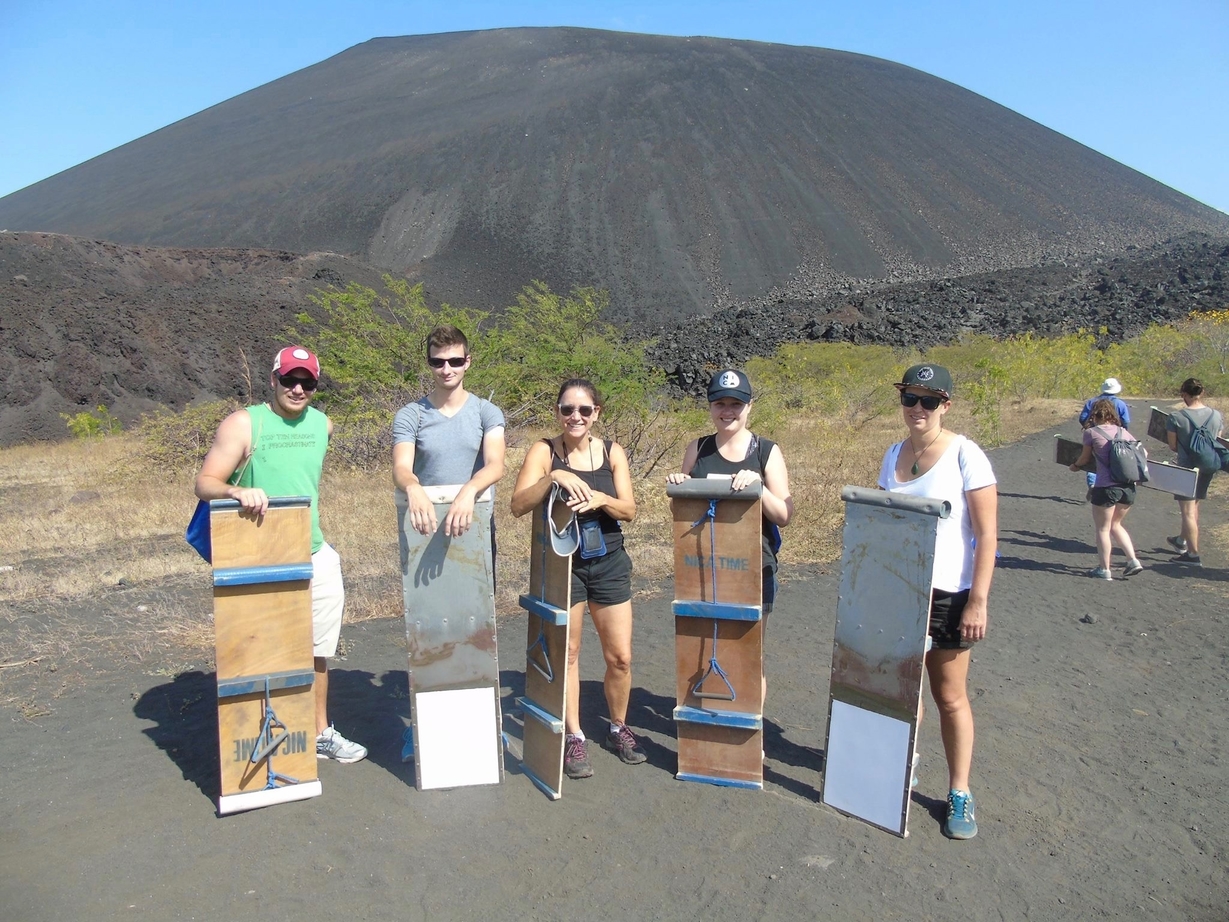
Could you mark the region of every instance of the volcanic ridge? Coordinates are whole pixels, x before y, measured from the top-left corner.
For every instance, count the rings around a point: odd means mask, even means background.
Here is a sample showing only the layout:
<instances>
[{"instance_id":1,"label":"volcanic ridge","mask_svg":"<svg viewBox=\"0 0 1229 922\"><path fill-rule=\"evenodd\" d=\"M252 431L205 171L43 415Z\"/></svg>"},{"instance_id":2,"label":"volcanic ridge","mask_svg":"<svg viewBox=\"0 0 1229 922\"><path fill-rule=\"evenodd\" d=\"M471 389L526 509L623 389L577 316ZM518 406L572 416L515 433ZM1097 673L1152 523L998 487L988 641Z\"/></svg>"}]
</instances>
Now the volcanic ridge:
<instances>
[{"instance_id":1,"label":"volcanic ridge","mask_svg":"<svg viewBox=\"0 0 1229 922\"><path fill-rule=\"evenodd\" d=\"M0 441L51 434L63 409L107 403L130 415L137 407L234 393L237 351L264 358L316 284L378 284L383 271L423 282L429 300L498 310L534 278L561 290L588 284L611 292L611 318L640 333L660 332L659 360L685 388L703 369L791 338L912 338L894 312L922 302L943 315L923 336L966 330L1055 329L1086 318L1074 293L1099 285L1087 272L1110 271L1116 295L1093 299L1114 330L1213 301L1229 217L974 93L896 63L838 51L706 38L676 38L563 28L506 30L376 39L215 106L0 200L0 239L0 333ZM1137 260L1197 259L1162 297L1134 291L1157 273ZM992 280L1003 301L971 282L941 287L953 278ZM691 333L732 340L724 351L698 342Z\"/></svg>"}]
</instances>

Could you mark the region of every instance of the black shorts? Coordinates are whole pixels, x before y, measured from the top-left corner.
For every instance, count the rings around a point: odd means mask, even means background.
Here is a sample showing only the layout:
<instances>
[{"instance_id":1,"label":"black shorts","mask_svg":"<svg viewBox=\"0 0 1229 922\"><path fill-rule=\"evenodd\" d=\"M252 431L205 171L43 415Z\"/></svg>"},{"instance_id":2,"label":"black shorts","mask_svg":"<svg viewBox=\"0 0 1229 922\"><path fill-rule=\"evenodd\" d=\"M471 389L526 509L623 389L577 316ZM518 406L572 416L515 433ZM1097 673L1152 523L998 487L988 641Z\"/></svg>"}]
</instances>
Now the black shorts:
<instances>
[{"instance_id":1,"label":"black shorts","mask_svg":"<svg viewBox=\"0 0 1229 922\"><path fill-rule=\"evenodd\" d=\"M1090 501L1092 505L1102 507L1111 507L1117 505L1131 506L1134 502L1136 497L1136 488L1133 484L1102 487L1092 487Z\"/></svg>"},{"instance_id":2,"label":"black shorts","mask_svg":"<svg viewBox=\"0 0 1229 922\"><path fill-rule=\"evenodd\" d=\"M774 567L764 566L762 572L762 614L772 613L778 586Z\"/></svg>"},{"instance_id":3,"label":"black shorts","mask_svg":"<svg viewBox=\"0 0 1229 922\"><path fill-rule=\"evenodd\" d=\"M939 649L967 649L972 647L973 643L962 639L960 628L962 614L968 600L969 590L964 590L954 593L932 589L930 616L928 633L932 640L933 647Z\"/></svg>"},{"instance_id":4,"label":"black shorts","mask_svg":"<svg viewBox=\"0 0 1229 922\"><path fill-rule=\"evenodd\" d=\"M600 557L584 560L575 554L572 559L571 592L571 605L586 601L602 605L613 605L629 601L631 597L632 562L621 544L615 549Z\"/></svg>"},{"instance_id":5,"label":"black shorts","mask_svg":"<svg viewBox=\"0 0 1229 922\"><path fill-rule=\"evenodd\" d=\"M1198 469L1197 476L1196 491L1193 500L1201 500L1206 499L1208 488L1215 471ZM1181 501L1190 501L1191 497L1183 497L1174 495L1174 499Z\"/></svg>"}]
</instances>

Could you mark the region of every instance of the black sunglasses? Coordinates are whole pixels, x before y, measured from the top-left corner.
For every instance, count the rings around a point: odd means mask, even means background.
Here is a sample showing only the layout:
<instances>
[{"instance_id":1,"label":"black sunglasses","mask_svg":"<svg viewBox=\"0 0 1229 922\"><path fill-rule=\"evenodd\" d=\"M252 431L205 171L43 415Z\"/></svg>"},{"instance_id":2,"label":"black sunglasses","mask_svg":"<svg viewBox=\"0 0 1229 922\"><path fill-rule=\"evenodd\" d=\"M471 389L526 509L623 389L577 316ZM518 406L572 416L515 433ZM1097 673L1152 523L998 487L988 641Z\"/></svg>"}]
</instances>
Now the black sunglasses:
<instances>
[{"instance_id":1,"label":"black sunglasses","mask_svg":"<svg viewBox=\"0 0 1229 922\"><path fill-rule=\"evenodd\" d=\"M914 407L920 402L924 409L928 411L934 411L944 402L946 398L934 395L921 395L913 394L901 391L900 396L901 405L908 408Z\"/></svg>"},{"instance_id":2,"label":"black sunglasses","mask_svg":"<svg viewBox=\"0 0 1229 922\"><path fill-rule=\"evenodd\" d=\"M560 414L566 418L571 416L575 413L578 412L582 418L589 419L595 411L596 407L592 405L582 405L560 404L558 407Z\"/></svg>"},{"instance_id":3,"label":"black sunglasses","mask_svg":"<svg viewBox=\"0 0 1229 922\"><path fill-rule=\"evenodd\" d=\"M469 358L469 355L461 357L428 357L427 361L430 366L434 368L443 368L446 364L454 368L459 368L465 365Z\"/></svg>"},{"instance_id":4,"label":"black sunglasses","mask_svg":"<svg viewBox=\"0 0 1229 922\"><path fill-rule=\"evenodd\" d=\"M311 392L317 389L318 381L314 378L305 378L288 375L283 375L279 374L277 377L279 382L282 387L288 390L292 390L297 386L301 386L305 392Z\"/></svg>"}]
</instances>

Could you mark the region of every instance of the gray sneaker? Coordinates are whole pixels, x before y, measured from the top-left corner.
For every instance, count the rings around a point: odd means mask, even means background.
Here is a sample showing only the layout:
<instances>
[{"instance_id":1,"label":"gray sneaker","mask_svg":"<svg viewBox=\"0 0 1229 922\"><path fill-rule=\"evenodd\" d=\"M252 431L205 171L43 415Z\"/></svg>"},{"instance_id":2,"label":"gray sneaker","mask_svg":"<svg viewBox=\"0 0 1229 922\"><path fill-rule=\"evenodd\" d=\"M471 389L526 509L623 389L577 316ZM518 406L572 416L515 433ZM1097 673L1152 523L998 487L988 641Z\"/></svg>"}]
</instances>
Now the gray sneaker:
<instances>
[{"instance_id":1,"label":"gray sneaker","mask_svg":"<svg viewBox=\"0 0 1229 922\"><path fill-rule=\"evenodd\" d=\"M1132 559L1126 563L1123 572L1123 577L1125 578L1133 576L1143 572L1144 568L1138 559Z\"/></svg>"},{"instance_id":2,"label":"gray sneaker","mask_svg":"<svg viewBox=\"0 0 1229 922\"><path fill-rule=\"evenodd\" d=\"M1180 553L1184 553L1187 551L1188 547L1187 541L1180 536L1171 536L1166 538L1167 543Z\"/></svg>"},{"instance_id":3,"label":"gray sneaker","mask_svg":"<svg viewBox=\"0 0 1229 922\"><path fill-rule=\"evenodd\" d=\"M640 764L646 761L647 756L630 730L624 725L619 725L617 728L613 726L603 742L603 747L618 755L621 761L627 764Z\"/></svg>"},{"instance_id":4,"label":"gray sneaker","mask_svg":"<svg viewBox=\"0 0 1229 922\"><path fill-rule=\"evenodd\" d=\"M318 759L332 759L344 764L352 763L365 759L369 753L366 748L345 738L331 725L316 738L316 750Z\"/></svg>"},{"instance_id":5,"label":"gray sneaker","mask_svg":"<svg viewBox=\"0 0 1229 922\"><path fill-rule=\"evenodd\" d=\"M586 741L575 736L568 735L565 742L564 765L564 774L571 779L583 779L593 776L593 769L588 759Z\"/></svg>"},{"instance_id":6,"label":"gray sneaker","mask_svg":"<svg viewBox=\"0 0 1229 922\"><path fill-rule=\"evenodd\" d=\"M1098 567L1089 571L1089 576L1097 579L1112 580L1113 578L1109 569Z\"/></svg>"}]
</instances>

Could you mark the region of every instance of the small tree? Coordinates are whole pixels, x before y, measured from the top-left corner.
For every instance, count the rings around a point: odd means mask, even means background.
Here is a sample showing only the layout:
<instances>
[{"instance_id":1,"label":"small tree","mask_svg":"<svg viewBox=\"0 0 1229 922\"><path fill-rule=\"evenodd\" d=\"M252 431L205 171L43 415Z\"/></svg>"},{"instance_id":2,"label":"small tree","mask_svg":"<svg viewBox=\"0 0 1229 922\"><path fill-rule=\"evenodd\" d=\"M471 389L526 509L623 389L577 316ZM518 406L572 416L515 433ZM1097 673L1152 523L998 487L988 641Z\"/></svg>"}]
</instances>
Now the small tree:
<instances>
[{"instance_id":1,"label":"small tree","mask_svg":"<svg viewBox=\"0 0 1229 922\"><path fill-rule=\"evenodd\" d=\"M81 439L99 439L118 432L122 429L122 422L104 406L100 405L93 411L84 411L74 414L59 414L65 421L67 428L74 438Z\"/></svg>"}]
</instances>

